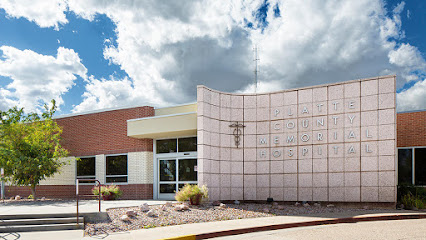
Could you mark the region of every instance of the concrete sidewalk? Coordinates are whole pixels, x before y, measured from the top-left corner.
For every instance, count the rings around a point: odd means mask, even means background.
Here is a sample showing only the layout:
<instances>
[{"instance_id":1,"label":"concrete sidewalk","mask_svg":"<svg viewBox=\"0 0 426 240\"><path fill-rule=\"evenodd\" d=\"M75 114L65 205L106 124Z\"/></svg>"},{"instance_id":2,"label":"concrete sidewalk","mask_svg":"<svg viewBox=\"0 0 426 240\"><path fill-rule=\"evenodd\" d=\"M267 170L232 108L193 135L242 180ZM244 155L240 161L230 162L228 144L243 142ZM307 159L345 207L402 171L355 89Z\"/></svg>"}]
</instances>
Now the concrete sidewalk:
<instances>
[{"instance_id":1,"label":"concrete sidewalk","mask_svg":"<svg viewBox=\"0 0 426 240\"><path fill-rule=\"evenodd\" d=\"M83 237L83 231L69 231L47 232L42 232L20 233L20 239L27 240L25 239L39 240L44 239L48 240L61 238L61 240L82 240L101 239L110 240L139 239L150 240L167 238L216 232L239 229L260 227L270 225L297 223L303 224L305 222L326 220L330 220L339 218L377 216L385 216L409 214L426 214L426 213L422 212L395 210L384 210L380 212L367 210L362 212L352 212L336 213L320 214L313 216L283 216L243 219L222 221L201 223L178 225L174 226L135 230L131 231L99 235L91 237L89 236ZM5 238L8 239L17 239L15 238Z\"/></svg>"},{"instance_id":2,"label":"concrete sidewalk","mask_svg":"<svg viewBox=\"0 0 426 240\"><path fill-rule=\"evenodd\" d=\"M37 201L35 202L14 202L4 203L0 202L0 215L8 215L31 214L38 214L61 213L76 213L76 201ZM108 208L128 207L139 206L144 203L146 203L150 205L163 204L168 201L148 200L118 200L114 201L101 201L101 209L104 213ZM98 212L98 200L79 200L79 212L84 213Z\"/></svg>"}]
</instances>

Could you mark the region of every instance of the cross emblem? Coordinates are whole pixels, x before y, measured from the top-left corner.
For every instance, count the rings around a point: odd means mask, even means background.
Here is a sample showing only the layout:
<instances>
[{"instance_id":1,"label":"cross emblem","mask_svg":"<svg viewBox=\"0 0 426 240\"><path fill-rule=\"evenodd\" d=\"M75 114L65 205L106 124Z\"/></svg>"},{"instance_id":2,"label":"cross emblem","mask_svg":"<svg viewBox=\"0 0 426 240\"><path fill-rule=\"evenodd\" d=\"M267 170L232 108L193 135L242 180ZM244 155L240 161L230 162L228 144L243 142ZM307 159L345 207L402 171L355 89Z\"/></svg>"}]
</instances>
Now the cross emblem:
<instances>
[{"instance_id":1,"label":"cross emblem","mask_svg":"<svg viewBox=\"0 0 426 240\"><path fill-rule=\"evenodd\" d=\"M238 122L236 122L228 126L234 128L235 128L233 132L235 144L237 148L239 147L240 143L240 137L242 134L242 129L246 126L242 124L237 121Z\"/></svg>"}]
</instances>

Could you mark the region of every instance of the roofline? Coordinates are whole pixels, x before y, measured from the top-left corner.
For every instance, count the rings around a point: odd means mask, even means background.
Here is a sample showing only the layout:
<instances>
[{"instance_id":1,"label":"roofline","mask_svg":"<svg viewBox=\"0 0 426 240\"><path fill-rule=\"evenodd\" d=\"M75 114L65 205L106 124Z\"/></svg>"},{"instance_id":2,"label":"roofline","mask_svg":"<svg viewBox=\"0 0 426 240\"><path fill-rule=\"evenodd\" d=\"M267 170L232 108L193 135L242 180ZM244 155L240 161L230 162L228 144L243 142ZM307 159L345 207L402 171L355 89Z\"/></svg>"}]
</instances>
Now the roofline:
<instances>
[{"instance_id":1,"label":"roofline","mask_svg":"<svg viewBox=\"0 0 426 240\"><path fill-rule=\"evenodd\" d=\"M397 114L407 113L422 112L426 112L426 109L422 109L420 110L411 110L407 111L397 112Z\"/></svg>"},{"instance_id":2,"label":"roofline","mask_svg":"<svg viewBox=\"0 0 426 240\"><path fill-rule=\"evenodd\" d=\"M135 108L146 107L151 107L153 106L144 105L129 105L131 106L127 106L111 108L99 109L90 111L75 113L66 114L53 117L53 119L59 119L63 118L72 117L76 116L93 114L98 113L113 111L120 110ZM152 107L155 109L153 110L159 109L170 108L174 107L185 106L195 104L198 102L191 102L189 103L181 104L177 104L166 107Z\"/></svg>"},{"instance_id":3,"label":"roofline","mask_svg":"<svg viewBox=\"0 0 426 240\"><path fill-rule=\"evenodd\" d=\"M75 113L66 114L53 117L53 119L59 119L63 118L72 117L76 116L93 114L98 113L113 111L120 110L135 108L146 107L151 107L153 106L141 105L129 105L131 106L127 106L111 108L99 109L90 111Z\"/></svg>"}]
</instances>

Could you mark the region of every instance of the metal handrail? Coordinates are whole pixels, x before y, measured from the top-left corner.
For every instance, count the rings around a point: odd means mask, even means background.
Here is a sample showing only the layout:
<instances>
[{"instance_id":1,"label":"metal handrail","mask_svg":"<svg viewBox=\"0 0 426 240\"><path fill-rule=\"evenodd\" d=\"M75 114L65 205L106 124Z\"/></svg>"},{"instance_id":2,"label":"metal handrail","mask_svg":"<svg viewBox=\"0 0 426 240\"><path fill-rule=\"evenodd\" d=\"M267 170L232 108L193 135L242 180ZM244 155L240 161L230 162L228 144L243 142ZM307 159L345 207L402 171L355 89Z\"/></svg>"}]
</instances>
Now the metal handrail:
<instances>
[{"instance_id":1,"label":"metal handrail","mask_svg":"<svg viewBox=\"0 0 426 240\"><path fill-rule=\"evenodd\" d=\"M79 223L79 196L87 196L85 197L92 196L97 196L95 195L79 195L79 185L80 181L88 181L97 182L97 184L99 188L99 200L98 198L99 204L99 212L101 212L101 197L102 199L101 185L100 181L96 179L76 179L76 208L77 226Z\"/></svg>"}]
</instances>

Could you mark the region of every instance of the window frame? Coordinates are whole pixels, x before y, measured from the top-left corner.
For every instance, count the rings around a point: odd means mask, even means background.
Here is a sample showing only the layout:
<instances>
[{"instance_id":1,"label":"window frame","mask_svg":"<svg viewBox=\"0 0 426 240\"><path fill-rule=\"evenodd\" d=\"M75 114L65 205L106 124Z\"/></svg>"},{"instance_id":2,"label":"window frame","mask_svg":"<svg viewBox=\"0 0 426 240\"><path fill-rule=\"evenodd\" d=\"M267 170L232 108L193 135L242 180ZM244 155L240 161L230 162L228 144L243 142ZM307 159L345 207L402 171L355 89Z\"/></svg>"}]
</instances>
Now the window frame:
<instances>
[{"instance_id":1,"label":"window frame","mask_svg":"<svg viewBox=\"0 0 426 240\"><path fill-rule=\"evenodd\" d=\"M426 185L415 185L416 180L415 177L416 166L415 163L416 162L415 159L416 159L415 154L415 149L424 148L426 149L426 146L415 146L411 147L398 147L397 150L404 149L410 149L412 152L412 170L411 174L412 176L412 180L411 184L415 186L422 187L426 187ZM398 181L398 185L400 184ZM397 167L399 168L399 166ZM397 170L399 171L399 169ZM397 173L399 174L399 172ZM398 154L397 155L398 157ZM399 161L398 162L399 164Z\"/></svg>"},{"instance_id":2,"label":"window frame","mask_svg":"<svg viewBox=\"0 0 426 240\"><path fill-rule=\"evenodd\" d=\"M196 153L198 152L198 148L196 150L194 151L186 151L180 152L179 149L179 139L190 138L196 138L196 142L197 146L198 147L198 136L196 135L194 136L184 136L172 138L161 138L155 139L155 145L157 146L157 141L160 140L172 140L172 139L176 140L176 152L168 153L157 153L157 147L154 150L154 154L162 156L167 157L167 155L183 154L188 153Z\"/></svg>"},{"instance_id":3,"label":"window frame","mask_svg":"<svg viewBox=\"0 0 426 240\"><path fill-rule=\"evenodd\" d=\"M95 164L95 175L88 175L78 176L78 160L75 160L75 179L92 179L89 177L93 177L93 179L96 179L96 169L97 171L96 164L96 156L94 155L91 155L87 156L83 156L75 157L80 159L83 158L94 158ZM89 182L81 182L78 184L85 185L93 185L93 183Z\"/></svg>"},{"instance_id":4,"label":"window frame","mask_svg":"<svg viewBox=\"0 0 426 240\"><path fill-rule=\"evenodd\" d=\"M104 178L105 185L128 185L129 183L129 164L128 153L120 153L118 154L111 154L105 155L105 160L104 158L105 166L105 180ZM127 169L126 170L127 174L125 175L107 175L107 157L116 156L121 156L124 155L126 156L127 165ZM107 182L107 178L109 177L127 177L127 181L125 182Z\"/></svg>"}]
</instances>

